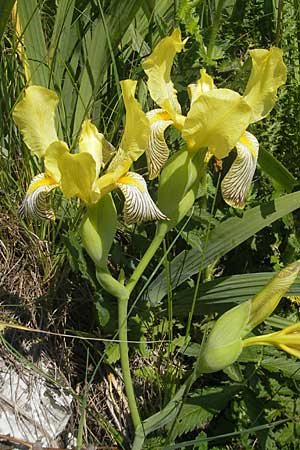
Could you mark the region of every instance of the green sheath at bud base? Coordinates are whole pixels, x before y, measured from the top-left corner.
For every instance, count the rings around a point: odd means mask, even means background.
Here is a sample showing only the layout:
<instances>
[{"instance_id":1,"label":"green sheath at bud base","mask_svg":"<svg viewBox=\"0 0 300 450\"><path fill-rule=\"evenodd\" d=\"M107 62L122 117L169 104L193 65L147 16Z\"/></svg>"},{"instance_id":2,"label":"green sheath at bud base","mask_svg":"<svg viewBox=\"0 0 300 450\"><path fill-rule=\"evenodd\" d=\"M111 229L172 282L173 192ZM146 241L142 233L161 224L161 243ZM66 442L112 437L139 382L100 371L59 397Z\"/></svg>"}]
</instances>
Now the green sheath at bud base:
<instances>
[{"instance_id":1,"label":"green sheath at bud base","mask_svg":"<svg viewBox=\"0 0 300 450\"><path fill-rule=\"evenodd\" d=\"M247 346L253 344L266 342L266 338L251 338L244 340L243 339L250 331L271 315L282 297L294 282L300 269L300 262L296 261L285 268L274 276L266 286L251 299L231 309L221 316L215 323L208 337L202 346L197 363L197 373L207 373L221 370L236 361L245 345Z\"/></svg>"},{"instance_id":2,"label":"green sheath at bud base","mask_svg":"<svg viewBox=\"0 0 300 450\"><path fill-rule=\"evenodd\" d=\"M207 373L219 371L231 364L238 358L243 348L243 345L241 337L242 331L246 325L248 320L250 308L249 302L245 302L231 309L221 316L215 323L208 337L201 350L201 352L197 362L197 373Z\"/></svg>"}]
</instances>

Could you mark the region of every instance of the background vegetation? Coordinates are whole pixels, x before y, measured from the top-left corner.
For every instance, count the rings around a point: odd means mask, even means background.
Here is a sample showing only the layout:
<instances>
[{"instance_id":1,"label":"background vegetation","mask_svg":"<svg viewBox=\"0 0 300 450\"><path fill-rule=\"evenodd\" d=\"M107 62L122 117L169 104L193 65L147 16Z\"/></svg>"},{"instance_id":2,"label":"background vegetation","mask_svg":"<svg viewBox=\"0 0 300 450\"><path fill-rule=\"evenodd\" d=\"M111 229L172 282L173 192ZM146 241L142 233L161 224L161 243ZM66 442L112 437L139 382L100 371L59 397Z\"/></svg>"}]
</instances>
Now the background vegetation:
<instances>
[{"instance_id":1,"label":"background vegetation","mask_svg":"<svg viewBox=\"0 0 300 450\"><path fill-rule=\"evenodd\" d=\"M52 332L56 335L6 329L1 339L1 357L35 371L45 353L63 375L63 382L52 375L52 381L73 395L72 415L60 445L66 446L68 433L76 437L78 446L91 444L128 449L132 438L132 428L120 372L115 301L97 284L92 263L82 249L78 229L82 212L76 201L67 202L57 193L53 199L57 216L56 223L39 223L19 219L18 209L32 176L38 172L39 162L26 148L12 119L13 106L22 94L30 72L33 83L53 88L60 96L59 115L62 126L60 133L68 143L74 141L84 117L90 116L101 132L115 145L119 142L124 124L124 114L118 81L129 77L138 80L138 98L146 111L153 106L147 94L141 63L159 40L178 26L189 39L185 51L177 57L173 77L182 104L188 106L184 87L198 78L199 68L206 67L217 83L242 93L251 68L247 53L252 48L282 46L288 71L287 83L279 92L279 100L269 117L251 128L260 143L259 165L245 211L237 211L224 204L218 189L223 174L217 161L212 161L206 181L206 192L202 192L189 215L170 232L136 288L129 317L130 361L142 419L164 409L191 370L200 345L205 324L217 314L255 294L270 278L270 273L299 258L300 243L299 200L300 88L300 7L297 0L171 0L59 0L29 0L1 1L0 33L1 37L0 82L2 120L0 127L0 295L2 320ZM197 449L297 449L299 445L299 398L300 363L274 349L244 351L238 362L224 371L201 377L183 401L177 419L166 420L166 426L148 436L143 448L156 449L192 448ZM118 231L109 260L110 269L116 277L122 270L128 278L151 242L155 228L152 223L126 227L120 214ZM299 280L293 287L278 316L272 317L264 326L265 331L282 328L298 317ZM183 144L174 130L168 130L166 138L174 151ZM193 316L189 316L198 276L201 283ZM142 159L135 168L142 174L146 172L146 162ZM116 199L121 210L121 199ZM225 159L223 169L229 166Z\"/></svg>"}]
</instances>

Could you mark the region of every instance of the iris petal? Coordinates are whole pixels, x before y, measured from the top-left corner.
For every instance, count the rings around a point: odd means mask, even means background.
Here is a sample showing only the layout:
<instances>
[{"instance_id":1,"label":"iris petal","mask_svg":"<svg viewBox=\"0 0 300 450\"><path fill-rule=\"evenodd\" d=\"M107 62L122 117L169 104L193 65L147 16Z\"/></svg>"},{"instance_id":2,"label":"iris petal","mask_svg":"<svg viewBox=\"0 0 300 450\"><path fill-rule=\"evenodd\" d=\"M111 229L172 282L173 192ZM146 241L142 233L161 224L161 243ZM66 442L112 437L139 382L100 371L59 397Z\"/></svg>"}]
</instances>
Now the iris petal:
<instances>
[{"instance_id":1,"label":"iris petal","mask_svg":"<svg viewBox=\"0 0 300 450\"><path fill-rule=\"evenodd\" d=\"M58 140L55 128L54 115L58 100L56 93L46 88L39 86L31 86L26 89L24 98L14 107L13 117L23 136L25 142L29 149L35 154L40 157L44 155L47 148L51 143Z\"/></svg>"},{"instance_id":2,"label":"iris petal","mask_svg":"<svg viewBox=\"0 0 300 450\"><path fill-rule=\"evenodd\" d=\"M135 98L135 93L137 82L133 80L124 80L120 82L126 113L126 120L124 132L120 146L125 151L127 156L133 161L135 161L145 152L150 133L150 126L146 116L137 100Z\"/></svg>"},{"instance_id":3,"label":"iris petal","mask_svg":"<svg viewBox=\"0 0 300 450\"><path fill-rule=\"evenodd\" d=\"M194 84L190 84L188 87L188 93L190 100L191 104L193 104L199 97L201 95L204 93L216 88L214 84L213 78L209 75L207 74L205 69L201 69L200 72L200 77L196 83Z\"/></svg>"},{"instance_id":4,"label":"iris petal","mask_svg":"<svg viewBox=\"0 0 300 450\"><path fill-rule=\"evenodd\" d=\"M147 189L146 183L142 176L132 172L128 172L127 175L119 179L117 183L125 198L124 213L124 218L126 223L130 224L143 221L160 220L167 220L167 218L158 208L153 201Z\"/></svg>"},{"instance_id":5,"label":"iris petal","mask_svg":"<svg viewBox=\"0 0 300 450\"><path fill-rule=\"evenodd\" d=\"M276 47L269 50L261 49L250 50L250 54L252 59L252 70L244 94L244 98L252 108L252 112L251 123L258 121L265 117L271 111L274 106L277 96L276 96L278 88L285 83L287 70L282 57L283 51Z\"/></svg>"},{"instance_id":6,"label":"iris petal","mask_svg":"<svg viewBox=\"0 0 300 450\"><path fill-rule=\"evenodd\" d=\"M28 189L24 199L20 207L19 211L20 215L27 217L32 217L35 219L43 220L46 219L53 220L55 219L55 215L52 209L49 208L49 204L48 200L49 192L58 186L55 180L46 174L42 173L34 177L31 182Z\"/></svg>"},{"instance_id":7,"label":"iris petal","mask_svg":"<svg viewBox=\"0 0 300 450\"><path fill-rule=\"evenodd\" d=\"M251 114L251 108L241 96L234 91L227 89L212 89L199 95L197 99L192 104L187 116L182 133L190 151L197 151L202 147L207 147L219 160L228 155L240 137L248 127Z\"/></svg>"},{"instance_id":8,"label":"iris petal","mask_svg":"<svg viewBox=\"0 0 300 450\"><path fill-rule=\"evenodd\" d=\"M143 66L144 70L148 77L148 86L151 97L159 106L167 111L174 118L177 114L181 115L181 108L177 98L175 89L170 76L174 58L176 54L182 50L187 40L181 41L181 34L179 29L175 29L171 35L161 40L155 48L150 56L144 61Z\"/></svg>"},{"instance_id":9,"label":"iris petal","mask_svg":"<svg viewBox=\"0 0 300 450\"><path fill-rule=\"evenodd\" d=\"M104 136L98 132L96 126L92 124L90 120L85 120L82 125L81 133L79 139L79 153L86 153L90 154L93 158L95 162L96 166L96 177L99 176L103 160L102 151L103 153L103 144Z\"/></svg>"},{"instance_id":10,"label":"iris petal","mask_svg":"<svg viewBox=\"0 0 300 450\"><path fill-rule=\"evenodd\" d=\"M250 132L245 132L236 145L237 152L237 156L230 169L224 178L221 185L222 194L225 202L231 206L241 208L245 207L245 201L255 172L258 155L259 144L256 138Z\"/></svg>"},{"instance_id":11,"label":"iris petal","mask_svg":"<svg viewBox=\"0 0 300 450\"><path fill-rule=\"evenodd\" d=\"M174 121L164 118L169 115L160 109L156 109L151 111L146 114L151 124L151 131L146 152L147 161L148 165L149 179L153 179L157 177L168 158L169 154L169 149L166 143L164 136L164 132L168 126L172 125Z\"/></svg>"}]
</instances>

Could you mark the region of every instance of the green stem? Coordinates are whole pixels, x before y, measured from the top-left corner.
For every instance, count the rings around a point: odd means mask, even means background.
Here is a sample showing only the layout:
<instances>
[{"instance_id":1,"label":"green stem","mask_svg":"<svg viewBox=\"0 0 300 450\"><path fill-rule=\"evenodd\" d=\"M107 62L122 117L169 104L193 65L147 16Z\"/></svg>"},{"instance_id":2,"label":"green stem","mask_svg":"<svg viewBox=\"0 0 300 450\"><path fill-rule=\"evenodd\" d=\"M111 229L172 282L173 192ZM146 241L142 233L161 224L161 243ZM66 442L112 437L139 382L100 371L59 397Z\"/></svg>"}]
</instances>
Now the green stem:
<instances>
[{"instance_id":1,"label":"green stem","mask_svg":"<svg viewBox=\"0 0 300 450\"><path fill-rule=\"evenodd\" d=\"M195 288L192 303L188 317L188 321L186 331L185 340L187 344L190 336L190 331L192 323L195 308L198 296L199 289L205 256L207 251L209 241L209 237L211 228L212 220L215 208L216 200L220 182L220 174L219 174L216 191L213 202L209 219L203 251L200 261L199 269Z\"/></svg>"},{"instance_id":2,"label":"green stem","mask_svg":"<svg viewBox=\"0 0 300 450\"><path fill-rule=\"evenodd\" d=\"M159 247L164 237L165 233L161 233L156 235L131 277L126 287L128 293L128 297L118 297L118 327L120 343L119 344L121 364L123 379L129 407L133 423L135 430L141 423L141 422L135 396L133 384L130 371L128 340L127 315L128 311L128 300L131 293L152 258Z\"/></svg>"},{"instance_id":3,"label":"green stem","mask_svg":"<svg viewBox=\"0 0 300 450\"><path fill-rule=\"evenodd\" d=\"M135 430L141 423L136 401L133 385L131 377L129 361L128 335L127 324L127 318L128 298L118 298L118 313L119 335L120 342L119 343L120 355L122 372L125 389L128 401L129 408L134 426Z\"/></svg>"},{"instance_id":4,"label":"green stem","mask_svg":"<svg viewBox=\"0 0 300 450\"><path fill-rule=\"evenodd\" d=\"M216 37L219 30L221 18L221 14L225 4L226 0L219 0L214 19L210 36L207 53L207 56L209 60L210 61L212 57L212 54L215 43Z\"/></svg>"},{"instance_id":5,"label":"green stem","mask_svg":"<svg viewBox=\"0 0 300 450\"><path fill-rule=\"evenodd\" d=\"M126 286L126 288L130 295L139 280L147 266L161 244L163 240L165 235L168 230L167 225L166 228L165 232L160 233L155 235L154 239L153 240L133 273Z\"/></svg>"}]
</instances>

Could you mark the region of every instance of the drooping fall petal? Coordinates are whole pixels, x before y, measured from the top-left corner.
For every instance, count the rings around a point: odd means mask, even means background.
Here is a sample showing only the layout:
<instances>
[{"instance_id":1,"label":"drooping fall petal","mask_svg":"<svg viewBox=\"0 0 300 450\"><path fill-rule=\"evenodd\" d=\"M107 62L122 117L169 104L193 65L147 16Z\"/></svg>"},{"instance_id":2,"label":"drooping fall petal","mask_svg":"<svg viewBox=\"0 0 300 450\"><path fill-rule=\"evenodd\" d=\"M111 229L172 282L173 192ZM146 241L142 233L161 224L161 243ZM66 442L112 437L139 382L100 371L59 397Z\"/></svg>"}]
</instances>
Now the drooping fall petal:
<instances>
[{"instance_id":1,"label":"drooping fall petal","mask_svg":"<svg viewBox=\"0 0 300 450\"><path fill-rule=\"evenodd\" d=\"M124 213L124 218L126 223L130 224L143 221L162 220L167 220L167 218L158 208L153 201L147 189L146 183L142 176L136 173L128 172L127 175L119 179L117 183L125 198Z\"/></svg>"},{"instance_id":2,"label":"drooping fall petal","mask_svg":"<svg viewBox=\"0 0 300 450\"><path fill-rule=\"evenodd\" d=\"M55 92L40 86L31 86L26 89L24 98L14 107L13 117L23 136L25 143L32 152L39 157L43 157L47 148L52 142L59 140L58 139L56 132L54 119L56 107L58 103L58 98Z\"/></svg>"},{"instance_id":3,"label":"drooping fall petal","mask_svg":"<svg viewBox=\"0 0 300 450\"><path fill-rule=\"evenodd\" d=\"M238 208L242 208L245 206L245 202L255 171L257 162L259 145L257 139L250 132L245 132L236 145L237 155L228 172L221 183L222 194L225 202L231 206Z\"/></svg>"},{"instance_id":4,"label":"drooping fall petal","mask_svg":"<svg viewBox=\"0 0 300 450\"><path fill-rule=\"evenodd\" d=\"M53 211L49 207L48 196L50 191L57 187L58 185L55 180L45 173L41 173L34 177L31 182L19 210L20 214L26 217L31 217L35 219L42 220L46 219L53 220L55 219L55 215Z\"/></svg>"},{"instance_id":5,"label":"drooping fall petal","mask_svg":"<svg viewBox=\"0 0 300 450\"><path fill-rule=\"evenodd\" d=\"M150 133L150 125L145 113L142 110L141 106L135 98L135 93L137 82L132 80L125 80L120 82L122 90L123 98L126 110L126 119L125 128L120 147L126 153L126 157L130 158L132 161L136 161L146 150Z\"/></svg>"},{"instance_id":6,"label":"drooping fall petal","mask_svg":"<svg viewBox=\"0 0 300 450\"><path fill-rule=\"evenodd\" d=\"M251 115L251 108L243 98L237 93L228 89L214 89L200 95L198 99L192 104L184 124L182 135L191 151L196 151L203 147L208 147L209 151L215 155L218 159L224 158L235 145L248 126Z\"/></svg>"},{"instance_id":7,"label":"drooping fall petal","mask_svg":"<svg viewBox=\"0 0 300 450\"><path fill-rule=\"evenodd\" d=\"M174 121L168 120L169 114L159 109L154 109L156 110L149 111L146 115L150 122L151 132L146 151L147 162L149 175L149 179L153 179L157 177L168 158L169 154L169 149L166 143L164 136L164 132L168 126L172 125Z\"/></svg>"},{"instance_id":8,"label":"drooping fall petal","mask_svg":"<svg viewBox=\"0 0 300 450\"><path fill-rule=\"evenodd\" d=\"M176 91L170 77L171 69L175 55L183 49L186 41L181 41L181 34L179 29L175 29L171 35L161 40L155 48L150 56L144 61L143 66L144 70L148 77L148 82L147 82L151 97L158 105L169 113L174 121L177 114L181 115L181 108L176 95Z\"/></svg>"},{"instance_id":9,"label":"drooping fall petal","mask_svg":"<svg viewBox=\"0 0 300 450\"><path fill-rule=\"evenodd\" d=\"M265 117L272 109L275 103L278 88L286 82L286 67L282 58L282 50L278 48L271 48L270 50L260 49L251 50L250 53L252 60L252 70L245 90L244 97L252 109L251 123L258 121Z\"/></svg>"}]
</instances>

